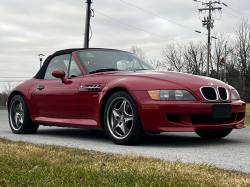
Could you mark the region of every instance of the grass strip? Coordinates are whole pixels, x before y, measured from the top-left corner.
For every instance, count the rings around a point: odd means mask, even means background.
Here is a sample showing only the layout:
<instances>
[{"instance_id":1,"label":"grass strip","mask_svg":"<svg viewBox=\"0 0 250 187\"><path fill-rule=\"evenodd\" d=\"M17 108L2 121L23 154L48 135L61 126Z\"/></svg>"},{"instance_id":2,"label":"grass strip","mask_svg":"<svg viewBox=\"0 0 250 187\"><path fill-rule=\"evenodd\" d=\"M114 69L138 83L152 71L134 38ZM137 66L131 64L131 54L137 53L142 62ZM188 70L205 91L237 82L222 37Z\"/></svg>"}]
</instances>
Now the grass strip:
<instances>
[{"instance_id":1,"label":"grass strip","mask_svg":"<svg viewBox=\"0 0 250 187\"><path fill-rule=\"evenodd\" d=\"M164 161L134 154L135 153L121 154L111 154L72 148L68 148L59 146L37 145L21 142L14 142L0 138L0 186L65 186L155 186L250 186L250 174L233 171L229 171L214 167L213 165L203 164L192 164L179 161L172 162L168 161Z\"/></svg>"},{"instance_id":2,"label":"grass strip","mask_svg":"<svg viewBox=\"0 0 250 187\"><path fill-rule=\"evenodd\" d=\"M246 110L245 123L246 125L250 126L250 103L247 103L246 106Z\"/></svg>"}]
</instances>

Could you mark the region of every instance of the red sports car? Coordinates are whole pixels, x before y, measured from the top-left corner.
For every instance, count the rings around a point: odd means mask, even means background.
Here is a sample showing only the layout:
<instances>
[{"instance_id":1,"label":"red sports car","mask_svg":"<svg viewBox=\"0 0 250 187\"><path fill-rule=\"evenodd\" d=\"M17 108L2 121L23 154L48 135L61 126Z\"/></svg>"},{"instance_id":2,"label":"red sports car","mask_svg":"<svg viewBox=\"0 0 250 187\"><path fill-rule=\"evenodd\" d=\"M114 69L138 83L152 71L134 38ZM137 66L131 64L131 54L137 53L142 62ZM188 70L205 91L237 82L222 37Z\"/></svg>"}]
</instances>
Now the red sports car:
<instances>
[{"instance_id":1,"label":"red sports car","mask_svg":"<svg viewBox=\"0 0 250 187\"><path fill-rule=\"evenodd\" d=\"M8 100L8 113L10 126L13 132L18 134L29 133L35 133L40 125L97 129L104 129L111 140L118 144L132 144L139 143L147 134L173 131L177 132L195 131L200 137L210 139L217 139L225 137L234 129L244 128L245 109L246 105L240 98L238 92L231 86L221 81L206 77L175 72L161 71L156 71L149 65L130 53L118 50L102 49L66 49L54 53L46 59L42 67L34 77L16 86L10 94Z\"/></svg>"}]
</instances>

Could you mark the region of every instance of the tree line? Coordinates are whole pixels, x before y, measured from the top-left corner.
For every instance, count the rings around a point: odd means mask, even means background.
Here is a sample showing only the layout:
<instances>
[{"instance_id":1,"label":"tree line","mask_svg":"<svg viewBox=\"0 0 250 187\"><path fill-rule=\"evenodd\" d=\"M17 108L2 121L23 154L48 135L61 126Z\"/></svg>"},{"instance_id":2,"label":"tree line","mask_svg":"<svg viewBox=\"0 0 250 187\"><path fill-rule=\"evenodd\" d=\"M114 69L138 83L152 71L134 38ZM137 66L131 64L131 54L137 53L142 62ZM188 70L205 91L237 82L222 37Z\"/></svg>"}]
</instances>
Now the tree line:
<instances>
[{"instance_id":1,"label":"tree line","mask_svg":"<svg viewBox=\"0 0 250 187\"><path fill-rule=\"evenodd\" d=\"M9 94L14 87L14 85L8 82L9 83L4 83L3 86L4 89L3 90L1 94L0 92L0 106L6 106L6 102Z\"/></svg>"}]
</instances>

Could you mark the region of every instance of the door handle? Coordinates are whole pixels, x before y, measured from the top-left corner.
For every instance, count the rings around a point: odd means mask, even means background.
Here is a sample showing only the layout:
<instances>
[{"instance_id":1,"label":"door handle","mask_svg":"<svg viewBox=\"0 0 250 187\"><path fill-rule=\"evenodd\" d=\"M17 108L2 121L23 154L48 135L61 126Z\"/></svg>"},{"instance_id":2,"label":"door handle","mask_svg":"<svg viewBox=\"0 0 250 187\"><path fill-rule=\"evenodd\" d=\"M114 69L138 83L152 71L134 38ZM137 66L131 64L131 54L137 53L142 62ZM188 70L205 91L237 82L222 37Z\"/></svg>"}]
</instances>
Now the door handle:
<instances>
[{"instance_id":1,"label":"door handle","mask_svg":"<svg viewBox=\"0 0 250 187\"><path fill-rule=\"evenodd\" d=\"M42 90L46 87L44 86L38 86L37 89Z\"/></svg>"}]
</instances>

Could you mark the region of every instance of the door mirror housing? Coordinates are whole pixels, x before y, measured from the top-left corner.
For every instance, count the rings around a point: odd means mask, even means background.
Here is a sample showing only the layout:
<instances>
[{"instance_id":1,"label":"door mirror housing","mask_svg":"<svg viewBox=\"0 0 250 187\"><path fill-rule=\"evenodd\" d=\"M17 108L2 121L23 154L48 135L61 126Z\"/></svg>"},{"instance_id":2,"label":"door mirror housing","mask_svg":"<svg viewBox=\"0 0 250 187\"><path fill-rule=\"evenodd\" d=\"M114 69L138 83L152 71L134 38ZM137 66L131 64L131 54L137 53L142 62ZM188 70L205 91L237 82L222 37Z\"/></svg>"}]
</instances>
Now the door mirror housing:
<instances>
[{"instance_id":1,"label":"door mirror housing","mask_svg":"<svg viewBox=\"0 0 250 187\"><path fill-rule=\"evenodd\" d=\"M61 70L54 70L52 73L52 75L56 78L60 78L62 81L62 83L66 83L67 81L67 79L65 77L65 72Z\"/></svg>"}]
</instances>

